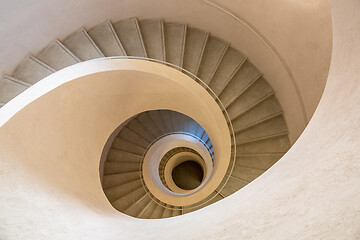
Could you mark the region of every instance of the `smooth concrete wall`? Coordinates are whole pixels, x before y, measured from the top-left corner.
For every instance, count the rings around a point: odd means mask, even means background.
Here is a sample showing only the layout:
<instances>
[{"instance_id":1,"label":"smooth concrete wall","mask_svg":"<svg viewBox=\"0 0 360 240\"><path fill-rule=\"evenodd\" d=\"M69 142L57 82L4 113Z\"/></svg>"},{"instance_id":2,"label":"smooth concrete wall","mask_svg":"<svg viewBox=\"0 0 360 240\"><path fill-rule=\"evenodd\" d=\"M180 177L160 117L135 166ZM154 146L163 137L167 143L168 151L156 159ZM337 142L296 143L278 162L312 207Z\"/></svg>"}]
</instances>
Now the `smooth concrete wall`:
<instances>
[{"instance_id":1,"label":"smooth concrete wall","mask_svg":"<svg viewBox=\"0 0 360 240\"><path fill-rule=\"evenodd\" d=\"M10 74L18 63L28 54L37 54L48 44L57 38L61 40L82 26L90 28L107 20L116 21L130 17L149 18L163 18L168 21L181 22L206 30L230 43L248 56L250 60L264 75L274 89L284 111L284 116L288 124L290 139L292 143L298 138L309 120L320 98L328 71L331 49L331 23L330 14L326 0L317 0L297 1L282 0L278 1L222 1L214 2L238 16L242 17L259 31L274 46L276 50L285 61L294 79L291 78L286 68L257 34L236 19L204 0L153 0L149 1L137 0L106 0L100 1L72 0L54 1L40 0L36 1L21 0L17 1L0 2L0 50L0 76L4 73Z\"/></svg>"}]
</instances>

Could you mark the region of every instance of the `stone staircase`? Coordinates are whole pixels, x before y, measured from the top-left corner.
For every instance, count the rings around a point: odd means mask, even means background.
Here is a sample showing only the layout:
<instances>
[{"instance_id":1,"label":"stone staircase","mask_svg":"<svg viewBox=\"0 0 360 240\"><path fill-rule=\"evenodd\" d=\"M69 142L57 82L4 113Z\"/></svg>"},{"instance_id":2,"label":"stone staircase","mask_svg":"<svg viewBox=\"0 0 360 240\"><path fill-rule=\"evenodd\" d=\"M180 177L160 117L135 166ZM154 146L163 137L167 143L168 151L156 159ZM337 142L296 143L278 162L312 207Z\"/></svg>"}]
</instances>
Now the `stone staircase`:
<instances>
[{"instance_id":1,"label":"stone staircase","mask_svg":"<svg viewBox=\"0 0 360 240\"><path fill-rule=\"evenodd\" d=\"M114 23L106 22L88 30L82 28L62 40L56 40L35 56L27 56L17 67L11 75L5 75L0 83L0 108L32 85L49 75L61 69L83 61L99 58L117 56L134 56L155 59L173 64L197 76L208 85L221 101L229 115L234 129L236 141L236 159L233 170L228 172L228 181L224 178L225 186L217 189L209 199L204 199L205 204L183 207L175 207L155 201L146 192L141 181L141 174L139 167L143 153L156 136L168 129L176 130L177 126L171 117L165 115L151 116L139 115L119 133L108 156L104 171L103 187L107 197L115 208L129 215L141 218L162 218L180 215L208 205L230 195L245 186L259 176L280 159L290 146L287 127L280 105L272 88L261 74L244 55L224 41L205 31L177 23L167 23L160 19L150 20L140 20L133 18ZM158 125L162 122L163 126Z\"/></svg>"}]
</instances>

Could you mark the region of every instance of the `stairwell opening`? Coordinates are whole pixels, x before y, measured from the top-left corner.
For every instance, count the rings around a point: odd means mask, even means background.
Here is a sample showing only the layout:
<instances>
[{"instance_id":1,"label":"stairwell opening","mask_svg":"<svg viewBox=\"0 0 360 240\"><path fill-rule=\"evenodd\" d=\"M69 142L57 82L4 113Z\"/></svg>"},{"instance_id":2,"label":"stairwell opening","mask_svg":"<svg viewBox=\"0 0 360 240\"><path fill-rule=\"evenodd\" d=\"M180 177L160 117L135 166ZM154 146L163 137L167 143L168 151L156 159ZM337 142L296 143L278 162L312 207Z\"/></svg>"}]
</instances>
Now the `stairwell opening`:
<instances>
[{"instance_id":1,"label":"stairwell opening","mask_svg":"<svg viewBox=\"0 0 360 240\"><path fill-rule=\"evenodd\" d=\"M172 177L175 184L180 188L186 190L192 190L196 188L202 183L204 175L204 170L201 165L197 162L192 160L188 160L181 163L175 167L172 171Z\"/></svg>"}]
</instances>

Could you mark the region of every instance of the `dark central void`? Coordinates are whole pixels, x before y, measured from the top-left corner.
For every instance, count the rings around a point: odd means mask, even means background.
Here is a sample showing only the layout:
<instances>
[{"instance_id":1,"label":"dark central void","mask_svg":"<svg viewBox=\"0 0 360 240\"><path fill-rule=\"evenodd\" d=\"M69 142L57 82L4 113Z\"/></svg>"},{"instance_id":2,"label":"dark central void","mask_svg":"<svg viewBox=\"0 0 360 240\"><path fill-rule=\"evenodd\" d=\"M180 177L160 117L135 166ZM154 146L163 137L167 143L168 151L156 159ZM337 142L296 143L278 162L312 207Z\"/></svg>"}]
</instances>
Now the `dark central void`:
<instances>
[{"instance_id":1,"label":"dark central void","mask_svg":"<svg viewBox=\"0 0 360 240\"><path fill-rule=\"evenodd\" d=\"M181 163L175 167L172 171L172 177L175 184L180 188L186 190L191 190L197 188L201 183L203 179L203 170L200 164L194 161L190 160Z\"/></svg>"}]
</instances>

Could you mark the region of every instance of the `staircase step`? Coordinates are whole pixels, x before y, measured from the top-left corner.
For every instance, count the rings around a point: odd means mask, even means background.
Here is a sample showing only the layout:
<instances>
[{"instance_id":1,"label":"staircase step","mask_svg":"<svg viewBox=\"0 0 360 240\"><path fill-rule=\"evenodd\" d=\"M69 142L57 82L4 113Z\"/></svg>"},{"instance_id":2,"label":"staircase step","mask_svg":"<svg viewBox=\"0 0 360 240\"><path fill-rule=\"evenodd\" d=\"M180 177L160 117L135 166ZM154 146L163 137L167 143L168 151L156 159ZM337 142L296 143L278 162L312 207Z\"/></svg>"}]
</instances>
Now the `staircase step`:
<instances>
[{"instance_id":1,"label":"staircase step","mask_svg":"<svg viewBox=\"0 0 360 240\"><path fill-rule=\"evenodd\" d=\"M109 21L102 24L100 24L95 27L89 31L87 32L101 51L106 57L115 56L126 56L125 51L117 35L111 22Z\"/></svg>"},{"instance_id":2,"label":"staircase step","mask_svg":"<svg viewBox=\"0 0 360 240\"><path fill-rule=\"evenodd\" d=\"M183 24L171 23L166 23L165 26L165 45L166 61L180 67L184 66L183 65L184 52L185 46L186 36L187 26Z\"/></svg>"},{"instance_id":3,"label":"staircase step","mask_svg":"<svg viewBox=\"0 0 360 240\"><path fill-rule=\"evenodd\" d=\"M59 41L57 39L56 41L52 43L48 46L38 55L38 59L50 66L56 70L60 70L64 68L80 62L80 59L79 59L68 49Z\"/></svg>"},{"instance_id":4,"label":"staircase step","mask_svg":"<svg viewBox=\"0 0 360 240\"><path fill-rule=\"evenodd\" d=\"M56 70L44 63L38 59L32 56L28 56L19 64L13 73L12 76L14 79L18 79L24 82L28 83L32 85L46 77L55 72Z\"/></svg>"},{"instance_id":5,"label":"staircase step","mask_svg":"<svg viewBox=\"0 0 360 240\"><path fill-rule=\"evenodd\" d=\"M237 150L238 154L243 154L262 153L266 152L267 153L273 153L286 152L290 147L290 142L288 136L289 135L281 135L279 136L278 136L261 140L244 144L241 145L241 147L237 147Z\"/></svg>"},{"instance_id":6,"label":"staircase step","mask_svg":"<svg viewBox=\"0 0 360 240\"><path fill-rule=\"evenodd\" d=\"M273 90L267 82L263 77L262 77L258 79L249 87L234 101L227 107L227 111L231 119L234 119L240 116L250 109L255 108L263 101L269 98L274 94Z\"/></svg>"},{"instance_id":7,"label":"staircase step","mask_svg":"<svg viewBox=\"0 0 360 240\"><path fill-rule=\"evenodd\" d=\"M182 131L180 119L180 115L182 114L179 113L174 111L170 111L170 114L171 122L175 132L179 132Z\"/></svg>"},{"instance_id":8,"label":"staircase step","mask_svg":"<svg viewBox=\"0 0 360 240\"><path fill-rule=\"evenodd\" d=\"M111 203L117 210L122 211L129 208L131 205L135 203L146 194L144 189L142 188L144 187L141 187L133 191L118 199Z\"/></svg>"},{"instance_id":9,"label":"staircase step","mask_svg":"<svg viewBox=\"0 0 360 240\"><path fill-rule=\"evenodd\" d=\"M246 168L241 166L235 165L234 169L233 170L232 175L239 178L244 180L248 182L250 182L257 178L258 177L263 173L264 173L264 170L255 169L251 168Z\"/></svg>"},{"instance_id":10,"label":"staircase step","mask_svg":"<svg viewBox=\"0 0 360 240\"><path fill-rule=\"evenodd\" d=\"M242 188L246 186L248 183L248 182L239 178L237 178L234 176L230 176L230 178L228 180L226 185L232 189L233 189L237 191Z\"/></svg>"},{"instance_id":11,"label":"staircase step","mask_svg":"<svg viewBox=\"0 0 360 240\"><path fill-rule=\"evenodd\" d=\"M244 139L240 139L238 138L236 143L238 146L241 145L247 144L255 142L263 141L267 139L279 137L286 136L288 135L288 132L286 130L285 132L281 132L264 136L258 137L259 138Z\"/></svg>"},{"instance_id":12,"label":"staircase step","mask_svg":"<svg viewBox=\"0 0 360 240\"><path fill-rule=\"evenodd\" d=\"M4 76L1 82L0 83L0 102L4 104L8 103L8 102L21 93L27 89L30 85L31 84L29 84L13 78L9 76Z\"/></svg>"},{"instance_id":13,"label":"staircase step","mask_svg":"<svg viewBox=\"0 0 360 240\"><path fill-rule=\"evenodd\" d=\"M151 144L142 137L125 126L120 132L118 136L119 137L123 139L125 139L139 146L144 149L145 149Z\"/></svg>"},{"instance_id":14,"label":"staircase step","mask_svg":"<svg viewBox=\"0 0 360 240\"><path fill-rule=\"evenodd\" d=\"M110 149L107 156L107 161L118 162L127 162L131 163L134 162L138 163L141 161L142 157L142 155L134 154L126 151L122 151L118 149L112 148L110 148Z\"/></svg>"},{"instance_id":15,"label":"staircase step","mask_svg":"<svg viewBox=\"0 0 360 240\"><path fill-rule=\"evenodd\" d=\"M143 113L138 115L136 118L141 124L142 126L146 126L146 129L150 132L153 137L157 138L161 136L162 135L161 131L151 118L149 116L147 112L145 112Z\"/></svg>"},{"instance_id":16,"label":"staircase step","mask_svg":"<svg viewBox=\"0 0 360 240\"><path fill-rule=\"evenodd\" d=\"M235 190L230 187L226 185L221 189L220 194L221 194L226 197L229 196L235 192L237 190Z\"/></svg>"},{"instance_id":17,"label":"staircase step","mask_svg":"<svg viewBox=\"0 0 360 240\"><path fill-rule=\"evenodd\" d=\"M138 22L139 21L135 18L131 18L129 19L123 20L114 24L114 28L122 45L124 48L127 55L130 56L147 57L147 56L142 36Z\"/></svg>"},{"instance_id":18,"label":"staircase step","mask_svg":"<svg viewBox=\"0 0 360 240\"><path fill-rule=\"evenodd\" d=\"M152 219L159 219L161 218L163 213L165 209L163 206L159 205L158 204L152 213L150 217Z\"/></svg>"},{"instance_id":19,"label":"staircase step","mask_svg":"<svg viewBox=\"0 0 360 240\"><path fill-rule=\"evenodd\" d=\"M223 197L219 194L217 195L212 199L204 205L198 208L199 209L194 209L193 211L197 210L204 207L208 206L214 203L223 199L225 197Z\"/></svg>"},{"instance_id":20,"label":"staircase step","mask_svg":"<svg viewBox=\"0 0 360 240\"><path fill-rule=\"evenodd\" d=\"M259 169L266 170L276 163L282 156L283 155L265 155L263 156L238 156L236 159L236 163L237 165L247 167Z\"/></svg>"},{"instance_id":21,"label":"staircase step","mask_svg":"<svg viewBox=\"0 0 360 240\"><path fill-rule=\"evenodd\" d=\"M115 162L110 162L106 161L104 165L104 175L108 175L113 174L130 172L139 171L140 167L140 164L136 162L131 163Z\"/></svg>"},{"instance_id":22,"label":"staircase step","mask_svg":"<svg viewBox=\"0 0 360 240\"><path fill-rule=\"evenodd\" d=\"M140 172L138 171L134 171L136 172L121 173L117 174L105 175L103 177L103 187L105 190L108 189L124 184L138 179L140 178Z\"/></svg>"},{"instance_id":23,"label":"staircase step","mask_svg":"<svg viewBox=\"0 0 360 240\"><path fill-rule=\"evenodd\" d=\"M152 143L156 138L156 136L153 136L151 132L142 125L140 121L136 118L132 119L127 125L127 127L138 135L145 139L147 142Z\"/></svg>"},{"instance_id":24,"label":"staircase step","mask_svg":"<svg viewBox=\"0 0 360 240\"><path fill-rule=\"evenodd\" d=\"M226 51L229 46L229 44L222 40L210 35L207 41L198 73L198 77L208 85L209 84L217 69Z\"/></svg>"},{"instance_id":25,"label":"staircase step","mask_svg":"<svg viewBox=\"0 0 360 240\"><path fill-rule=\"evenodd\" d=\"M66 38L62 42L67 48L81 60L83 61L104 57L103 53L100 50L95 43L91 38L84 28L82 28L77 31L73 33Z\"/></svg>"},{"instance_id":26,"label":"staircase step","mask_svg":"<svg viewBox=\"0 0 360 240\"><path fill-rule=\"evenodd\" d=\"M281 107L279 103L274 95L273 95L261 102L255 107L243 113L243 114L236 118L232 120L232 124L236 132L237 131L250 127L265 121L270 118L275 117L282 114L282 110Z\"/></svg>"},{"instance_id":27,"label":"staircase step","mask_svg":"<svg viewBox=\"0 0 360 240\"><path fill-rule=\"evenodd\" d=\"M115 148L120 150L125 151L139 155L143 156L143 153L144 155L146 149L138 145L127 140L122 138L116 137L113 142L112 148Z\"/></svg>"},{"instance_id":28,"label":"staircase step","mask_svg":"<svg viewBox=\"0 0 360 240\"><path fill-rule=\"evenodd\" d=\"M124 213L129 215L132 216L137 217L141 212L147 205L151 200L149 196L146 193L138 199L126 209L125 208Z\"/></svg>"},{"instance_id":29,"label":"staircase step","mask_svg":"<svg viewBox=\"0 0 360 240\"><path fill-rule=\"evenodd\" d=\"M171 111L164 110L160 112L162 117L162 122L163 122L166 129L168 133L171 132L175 132L176 129L175 128L173 125L173 121Z\"/></svg>"},{"instance_id":30,"label":"staircase step","mask_svg":"<svg viewBox=\"0 0 360 240\"><path fill-rule=\"evenodd\" d=\"M251 140L262 138L273 135L286 132L288 131L285 120L281 114L280 116L273 118L269 119L269 120L255 126L249 128L243 131L237 132L235 136L236 136L236 141L237 143L246 142L253 141Z\"/></svg>"},{"instance_id":31,"label":"staircase step","mask_svg":"<svg viewBox=\"0 0 360 240\"><path fill-rule=\"evenodd\" d=\"M145 210L141 212L138 217L140 218L149 219L156 208L157 208L158 204L153 201L152 199L144 209L142 210Z\"/></svg>"},{"instance_id":32,"label":"staircase step","mask_svg":"<svg viewBox=\"0 0 360 240\"><path fill-rule=\"evenodd\" d=\"M219 97L222 102L224 105L226 107L240 96L256 79L258 79L261 74L260 73L252 64L247 61L246 61L237 72L222 92Z\"/></svg>"},{"instance_id":33,"label":"staircase step","mask_svg":"<svg viewBox=\"0 0 360 240\"><path fill-rule=\"evenodd\" d=\"M231 47L228 47L216 71L209 84L208 84L211 89L215 92L218 97L220 94L231 80L245 62L246 61L246 57L241 53L235 49Z\"/></svg>"},{"instance_id":34,"label":"staircase step","mask_svg":"<svg viewBox=\"0 0 360 240\"><path fill-rule=\"evenodd\" d=\"M184 55L183 68L196 75L200 66L200 65L209 34L210 33L197 29L188 27L186 34L186 38L185 49Z\"/></svg>"},{"instance_id":35,"label":"staircase step","mask_svg":"<svg viewBox=\"0 0 360 240\"><path fill-rule=\"evenodd\" d=\"M178 216L183 214L181 209L179 208L175 208L172 212L172 217Z\"/></svg>"},{"instance_id":36,"label":"staircase step","mask_svg":"<svg viewBox=\"0 0 360 240\"><path fill-rule=\"evenodd\" d=\"M139 21L139 23L145 46L147 54L149 58L157 59L163 61L165 61L165 48L164 25L163 20L159 19L154 19L156 20L145 20Z\"/></svg>"},{"instance_id":37,"label":"staircase step","mask_svg":"<svg viewBox=\"0 0 360 240\"><path fill-rule=\"evenodd\" d=\"M148 115L156 125L159 130L161 133L161 135L168 133L167 132L162 121L162 117L159 111L151 111L147 112Z\"/></svg>"},{"instance_id":38,"label":"staircase step","mask_svg":"<svg viewBox=\"0 0 360 240\"><path fill-rule=\"evenodd\" d=\"M161 218L165 218L172 217L173 211L172 209L168 209L173 207L170 205L166 205L166 208L165 208L161 217Z\"/></svg>"},{"instance_id":39,"label":"staircase step","mask_svg":"<svg viewBox=\"0 0 360 240\"><path fill-rule=\"evenodd\" d=\"M142 184L140 179L136 179L138 180L133 181L117 186L110 189L105 190L105 193L110 202L112 202L123 197L129 193L138 189L138 188L142 188Z\"/></svg>"}]
</instances>

